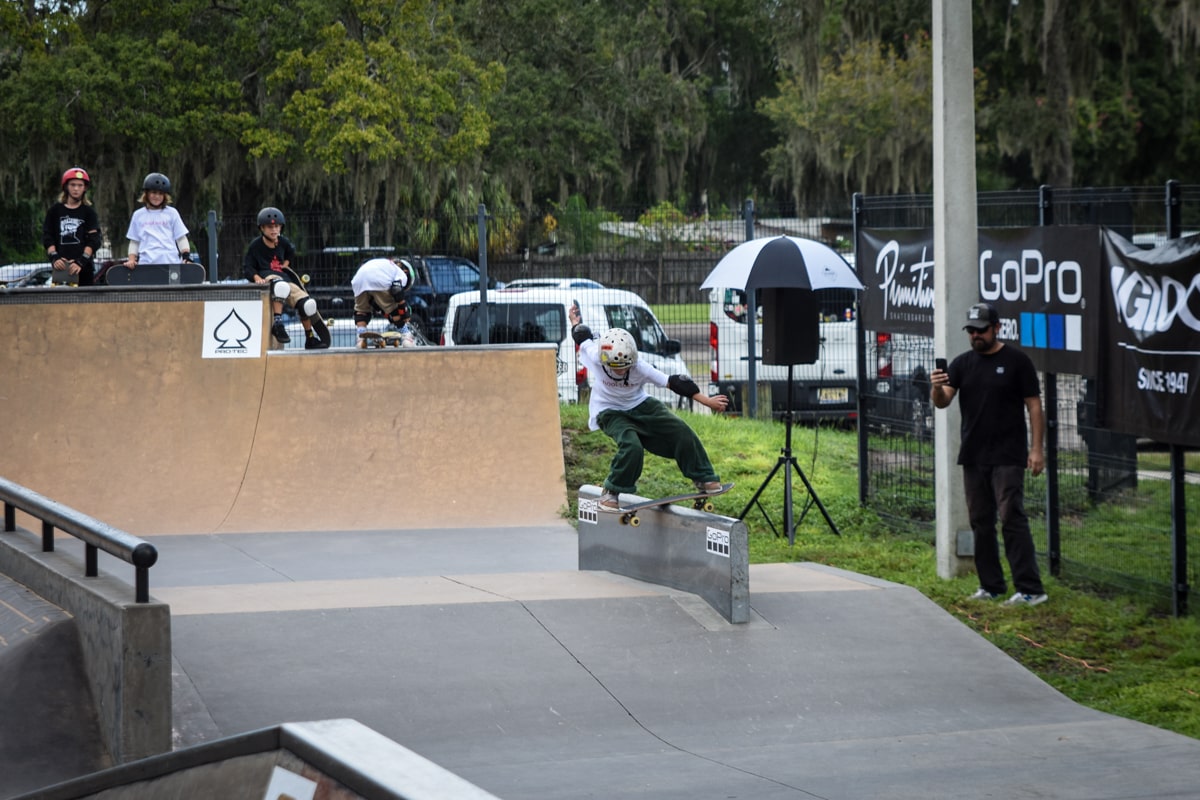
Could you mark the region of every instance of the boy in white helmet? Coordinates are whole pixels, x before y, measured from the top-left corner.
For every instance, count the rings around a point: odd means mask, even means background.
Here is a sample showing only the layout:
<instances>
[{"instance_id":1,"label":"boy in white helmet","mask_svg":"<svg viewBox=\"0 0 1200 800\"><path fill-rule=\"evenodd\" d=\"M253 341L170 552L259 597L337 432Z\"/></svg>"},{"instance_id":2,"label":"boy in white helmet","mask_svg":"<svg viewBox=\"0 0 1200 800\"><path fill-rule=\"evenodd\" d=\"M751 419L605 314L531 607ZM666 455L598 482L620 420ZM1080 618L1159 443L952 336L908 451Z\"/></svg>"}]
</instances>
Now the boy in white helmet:
<instances>
[{"instance_id":1,"label":"boy in white helmet","mask_svg":"<svg viewBox=\"0 0 1200 800\"><path fill-rule=\"evenodd\" d=\"M415 269L405 260L380 257L367 260L358 269L351 282L354 298L354 316L360 348L365 348L367 343L363 335L376 310L382 312L394 329L402 332L404 346L414 345L413 335L404 328L411 318L405 294L415 279Z\"/></svg>"},{"instance_id":2,"label":"boy in white helmet","mask_svg":"<svg viewBox=\"0 0 1200 800\"><path fill-rule=\"evenodd\" d=\"M667 375L650 365L639 361L636 343L629 332L619 328L610 329L597 342L587 326L582 324L579 307L575 303L569 313L573 338L579 348L579 358L593 378L589 404L589 428L601 430L616 442L617 447L599 502L600 511L620 512L619 493L634 493L643 468L645 451L675 460L683 475L691 479L699 492L720 493L721 483L699 438L685 422L659 401L645 393L645 383L666 387L715 411L723 411L729 402L725 395L708 396L686 375Z\"/></svg>"}]
</instances>

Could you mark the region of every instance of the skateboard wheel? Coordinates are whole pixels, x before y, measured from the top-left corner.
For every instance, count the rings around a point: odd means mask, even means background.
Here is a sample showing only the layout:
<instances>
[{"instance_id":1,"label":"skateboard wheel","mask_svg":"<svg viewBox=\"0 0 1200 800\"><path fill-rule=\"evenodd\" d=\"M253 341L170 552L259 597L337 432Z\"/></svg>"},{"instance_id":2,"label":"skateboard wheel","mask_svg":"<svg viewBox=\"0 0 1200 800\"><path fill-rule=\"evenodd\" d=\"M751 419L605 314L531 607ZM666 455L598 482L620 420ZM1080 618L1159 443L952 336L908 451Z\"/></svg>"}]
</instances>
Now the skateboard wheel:
<instances>
[{"instance_id":1,"label":"skateboard wheel","mask_svg":"<svg viewBox=\"0 0 1200 800\"><path fill-rule=\"evenodd\" d=\"M632 527L636 527L640 526L640 519L636 514L629 517L628 524Z\"/></svg>"},{"instance_id":2,"label":"skateboard wheel","mask_svg":"<svg viewBox=\"0 0 1200 800\"><path fill-rule=\"evenodd\" d=\"M709 500L702 503L701 508L703 511L711 513L715 507L713 503Z\"/></svg>"}]
</instances>

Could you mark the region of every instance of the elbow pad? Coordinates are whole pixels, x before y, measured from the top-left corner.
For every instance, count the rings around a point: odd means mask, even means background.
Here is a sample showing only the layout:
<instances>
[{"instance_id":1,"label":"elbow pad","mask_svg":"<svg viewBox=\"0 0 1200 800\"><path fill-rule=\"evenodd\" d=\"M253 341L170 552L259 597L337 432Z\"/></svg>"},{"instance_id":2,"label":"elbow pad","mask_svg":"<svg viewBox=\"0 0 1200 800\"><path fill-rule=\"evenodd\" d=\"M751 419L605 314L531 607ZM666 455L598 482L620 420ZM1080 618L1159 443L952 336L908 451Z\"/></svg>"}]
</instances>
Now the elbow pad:
<instances>
[{"instance_id":1,"label":"elbow pad","mask_svg":"<svg viewBox=\"0 0 1200 800\"><path fill-rule=\"evenodd\" d=\"M572 328L572 337L576 345L579 345L593 337L589 327L581 323Z\"/></svg>"},{"instance_id":2,"label":"elbow pad","mask_svg":"<svg viewBox=\"0 0 1200 800\"><path fill-rule=\"evenodd\" d=\"M668 388L675 393L684 398L690 398L700 392L699 386L689 377L681 375L673 375L668 378Z\"/></svg>"}]
</instances>

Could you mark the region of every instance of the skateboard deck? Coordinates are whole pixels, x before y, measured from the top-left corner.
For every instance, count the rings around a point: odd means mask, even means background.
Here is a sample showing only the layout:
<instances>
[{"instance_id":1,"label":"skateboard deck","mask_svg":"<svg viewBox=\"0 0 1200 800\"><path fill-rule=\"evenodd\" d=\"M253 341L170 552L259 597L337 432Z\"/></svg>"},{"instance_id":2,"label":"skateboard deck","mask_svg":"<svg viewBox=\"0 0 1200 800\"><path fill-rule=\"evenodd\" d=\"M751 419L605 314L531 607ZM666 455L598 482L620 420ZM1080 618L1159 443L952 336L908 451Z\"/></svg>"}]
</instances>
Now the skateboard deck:
<instances>
[{"instance_id":1,"label":"skateboard deck","mask_svg":"<svg viewBox=\"0 0 1200 800\"><path fill-rule=\"evenodd\" d=\"M360 341L365 342L365 348L368 349L372 348L399 347L403 346L403 333L392 331L387 331L382 333L371 331L363 331L358 334Z\"/></svg>"},{"instance_id":2,"label":"skateboard deck","mask_svg":"<svg viewBox=\"0 0 1200 800\"><path fill-rule=\"evenodd\" d=\"M304 347L308 349L328 349L332 343L332 335L324 318L317 312L309 318L313 330L316 335L315 339L306 339ZM307 290L308 276L302 277L290 267L283 267L282 271L286 276L288 281Z\"/></svg>"},{"instance_id":3,"label":"skateboard deck","mask_svg":"<svg viewBox=\"0 0 1200 800\"><path fill-rule=\"evenodd\" d=\"M693 509L711 512L714 508L709 498L728 492L735 485L731 483L723 483L720 490L716 492L694 492L646 501L621 508L616 512L608 513L620 513L620 523L636 527L640 525L640 519L637 514L643 510L689 500L692 501Z\"/></svg>"},{"instance_id":4,"label":"skateboard deck","mask_svg":"<svg viewBox=\"0 0 1200 800\"><path fill-rule=\"evenodd\" d=\"M51 284L57 286L78 285L78 276L70 274L68 270L52 269L51 276Z\"/></svg>"},{"instance_id":5,"label":"skateboard deck","mask_svg":"<svg viewBox=\"0 0 1200 800\"><path fill-rule=\"evenodd\" d=\"M105 272L105 281L108 285L119 286L178 285L199 284L205 281L206 274L203 266L192 262L176 264L140 264L132 269L119 264L114 265Z\"/></svg>"}]
</instances>

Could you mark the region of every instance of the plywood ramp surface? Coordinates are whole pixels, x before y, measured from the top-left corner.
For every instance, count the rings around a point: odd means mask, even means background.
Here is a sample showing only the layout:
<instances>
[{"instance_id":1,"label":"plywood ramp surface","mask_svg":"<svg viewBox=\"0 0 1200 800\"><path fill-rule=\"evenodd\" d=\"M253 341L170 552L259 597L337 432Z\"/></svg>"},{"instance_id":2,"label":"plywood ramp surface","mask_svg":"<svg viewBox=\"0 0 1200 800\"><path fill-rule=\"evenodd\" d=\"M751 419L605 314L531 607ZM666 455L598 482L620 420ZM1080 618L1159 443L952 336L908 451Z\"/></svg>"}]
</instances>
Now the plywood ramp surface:
<instances>
[{"instance_id":1,"label":"plywood ramp surface","mask_svg":"<svg viewBox=\"0 0 1200 800\"><path fill-rule=\"evenodd\" d=\"M392 529L538 524L554 521L566 501L553 350L546 348L513 348L479 351L432 348L378 351L259 352L255 358L217 359L200 357L205 301L217 295L193 292L176 301L137 300L145 295L108 292L81 302L14 303L0 296L0 336L9 344L0 359L0 475L137 535L238 531Z\"/></svg>"}]
</instances>

